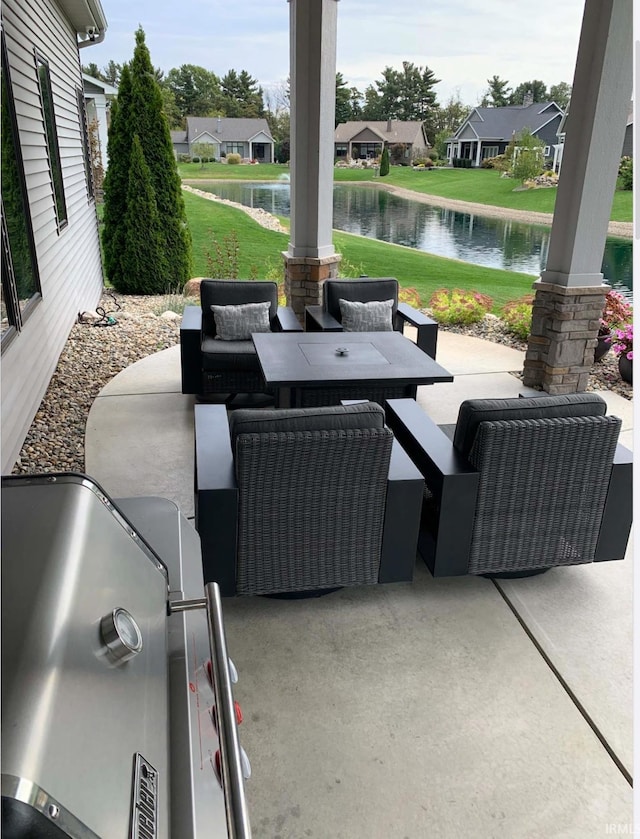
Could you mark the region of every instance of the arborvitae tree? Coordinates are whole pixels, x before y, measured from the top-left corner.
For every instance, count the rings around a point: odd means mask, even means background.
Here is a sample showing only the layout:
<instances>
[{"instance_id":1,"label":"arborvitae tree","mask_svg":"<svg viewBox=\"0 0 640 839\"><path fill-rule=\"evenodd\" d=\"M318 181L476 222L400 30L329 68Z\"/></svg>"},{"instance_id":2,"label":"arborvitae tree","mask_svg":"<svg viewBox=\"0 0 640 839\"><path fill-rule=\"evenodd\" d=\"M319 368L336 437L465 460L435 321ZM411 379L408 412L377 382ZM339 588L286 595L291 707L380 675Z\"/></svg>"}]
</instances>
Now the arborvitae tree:
<instances>
[{"instance_id":1,"label":"arborvitae tree","mask_svg":"<svg viewBox=\"0 0 640 839\"><path fill-rule=\"evenodd\" d=\"M390 170L389 153L388 147L385 145L381 156L380 169L379 173L380 177L388 175Z\"/></svg>"},{"instance_id":2,"label":"arborvitae tree","mask_svg":"<svg viewBox=\"0 0 640 839\"><path fill-rule=\"evenodd\" d=\"M117 289L124 293L149 294L160 294L169 290L166 284L167 272L166 256L163 250L164 238L152 183L151 172L145 160L138 135L134 135L131 149L127 193L127 207L124 219L124 247L121 258L123 273L123 283Z\"/></svg>"},{"instance_id":3,"label":"arborvitae tree","mask_svg":"<svg viewBox=\"0 0 640 839\"><path fill-rule=\"evenodd\" d=\"M163 286L182 289L191 274L191 236L187 224L181 185L167 121L163 111L163 104L161 92L144 38L144 32L140 27L136 32L136 46L130 67L132 87L132 105L129 123L130 137L138 134L146 163L149 167L164 239L163 246L167 262L167 273Z\"/></svg>"},{"instance_id":4,"label":"arborvitae tree","mask_svg":"<svg viewBox=\"0 0 640 839\"><path fill-rule=\"evenodd\" d=\"M125 229L123 221L126 211L129 166L132 140L128 128L131 109L131 77L128 63L123 65L117 99L112 102L111 111L111 121L108 137L108 152L109 164L104 180L104 218L103 243L105 270L108 279L117 290L125 283L121 261L121 257L124 246Z\"/></svg>"},{"instance_id":5,"label":"arborvitae tree","mask_svg":"<svg viewBox=\"0 0 640 839\"><path fill-rule=\"evenodd\" d=\"M112 121L109 137L109 165L105 181L105 229L104 236L105 262L108 278L117 290L131 290L136 278L126 275L129 268L122 257L127 231L129 192L129 173L133 136L138 136L144 159L148 167L160 222L161 239L160 250L164 254L163 273L158 279L158 287L162 290L181 288L189 278L191 270L191 237L187 225L181 186L159 85L144 39L144 32L140 27L136 33L136 46L131 63L123 67L116 111Z\"/></svg>"}]
</instances>

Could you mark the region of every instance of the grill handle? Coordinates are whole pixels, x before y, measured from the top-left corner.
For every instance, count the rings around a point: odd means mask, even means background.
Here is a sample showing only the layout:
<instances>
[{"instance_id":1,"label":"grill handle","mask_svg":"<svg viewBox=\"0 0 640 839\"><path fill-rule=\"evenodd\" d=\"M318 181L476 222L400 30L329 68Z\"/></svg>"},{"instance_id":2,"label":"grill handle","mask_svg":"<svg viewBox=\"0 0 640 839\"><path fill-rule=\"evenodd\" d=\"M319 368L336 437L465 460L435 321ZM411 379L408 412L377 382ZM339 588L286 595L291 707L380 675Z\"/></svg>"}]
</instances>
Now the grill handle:
<instances>
[{"instance_id":1,"label":"grill handle","mask_svg":"<svg viewBox=\"0 0 640 839\"><path fill-rule=\"evenodd\" d=\"M222 777L229 839L251 839L251 831L245 793L239 741L237 729L222 611L222 605L218 583L212 582L205 585L206 598L180 601L170 603L170 611L176 612L206 608L216 713L220 750Z\"/></svg>"}]
</instances>

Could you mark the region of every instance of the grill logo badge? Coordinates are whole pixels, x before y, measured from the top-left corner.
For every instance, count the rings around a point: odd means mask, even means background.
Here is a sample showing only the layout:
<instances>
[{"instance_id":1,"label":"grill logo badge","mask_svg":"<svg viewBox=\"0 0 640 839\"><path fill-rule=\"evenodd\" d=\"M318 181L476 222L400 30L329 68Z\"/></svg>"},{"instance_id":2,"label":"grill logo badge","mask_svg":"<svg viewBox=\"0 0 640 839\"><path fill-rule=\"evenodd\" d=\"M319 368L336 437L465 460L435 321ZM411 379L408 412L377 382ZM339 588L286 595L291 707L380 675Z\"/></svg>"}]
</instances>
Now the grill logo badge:
<instances>
[{"instance_id":1,"label":"grill logo badge","mask_svg":"<svg viewBox=\"0 0 640 839\"><path fill-rule=\"evenodd\" d=\"M130 839L157 839L158 821L158 780L157 771L140 753L135 753L133 799Z\"/></svg>"}]
</instances>

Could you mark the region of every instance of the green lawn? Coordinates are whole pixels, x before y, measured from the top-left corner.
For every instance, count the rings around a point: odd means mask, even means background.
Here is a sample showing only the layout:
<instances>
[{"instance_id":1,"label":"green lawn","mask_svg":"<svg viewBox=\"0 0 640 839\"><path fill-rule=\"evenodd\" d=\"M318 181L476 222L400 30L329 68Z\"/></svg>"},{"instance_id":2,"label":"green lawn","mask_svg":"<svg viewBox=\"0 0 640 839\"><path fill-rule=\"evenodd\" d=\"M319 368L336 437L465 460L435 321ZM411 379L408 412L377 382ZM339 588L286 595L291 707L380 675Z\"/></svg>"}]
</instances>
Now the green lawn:
<instances>
[{"instance_id":1,"label":"green lawn","mask_svg":"<svg viewBox=\"0 0 640 839\"><path fill-rule=\"evenodd\" d=\"M421 297L422 305L426 306L433 291L443 286L477 290L493 297L496 310L507 301L530 293L535 276L481 267L362 237L336 232L334 236L335 246L351 269L351 275L388 276L397 277L401 285L415 288ZM272 276L277 279L283 276L283 266L281 254L288 247L288 235L263 229L243 211L187 193L183 193L189 225L193 240L194 276L211 276L210 266L206 256L207 251L214 257L216 252L215 242L223 245L226 237L235 232L239 245L239 275L243 278Z\"/></svg>"},{"instance_id":2,"label":"green lawn","mask_svg":"<svg viewBox=\"0 0 640 839\"><path fill-rule=\"evenodd\" d=\"M435 168L431 170L416 171L409 167L394 166L385 178L379 179L372 170L344 169L334 169L334 182L366 182L390 184L418 192L459 200L527 211L553 213L556 194L556 188L514 191L518 184L511 179L503 178L495 170ZM276 180L290 171L286 165L274 164L261 164L254 166L213 163L206 164L204 169L198 164L178 164L181 177L185 179L201 179ZM632 190L615 192L611 216L611 220L631 222L633 218Z\"/></svg>"}]
</instances>

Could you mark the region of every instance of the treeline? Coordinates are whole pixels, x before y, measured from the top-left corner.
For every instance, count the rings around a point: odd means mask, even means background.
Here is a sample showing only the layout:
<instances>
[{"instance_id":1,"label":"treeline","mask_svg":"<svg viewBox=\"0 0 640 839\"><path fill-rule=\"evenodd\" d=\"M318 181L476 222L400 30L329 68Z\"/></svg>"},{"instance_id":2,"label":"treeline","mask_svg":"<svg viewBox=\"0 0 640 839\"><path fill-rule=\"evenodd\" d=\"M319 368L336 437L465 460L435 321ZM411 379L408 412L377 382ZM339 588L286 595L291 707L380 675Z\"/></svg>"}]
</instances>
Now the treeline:
<instances>
[{"instance_id":1,"label":"treeline","mask_svg":"<svg viewBox=\"0 0 640 839\"><path fill-rule=\"evenodd\" d=\"M230 70L223 76L193 64L184 64L165 73L157 67L154 72L161 89L164 111L172 129L185 128L187 116L266 117L275 142L277 159L288 161L290 123L288 81L266 91L247 71ZM445 141L459 126L473 106L463 103L459 95L452 95L443 105L438 102L435 87L440 81L429 67L403 60L401 68L385 67L377 80L363 91L349 84L340 71L336 75L336 124L356 120L383 120L420 121L424 123L428 139L440 154L444 153ZM549 88L540 80L525 81L512 89L508 81L492 76L480 104L486 106L499 106L523 103L529 94L536 101L555 101L562 107L566 107L571 89L567 83L562 82ZM122 65L110 61L101 71L94 62L83 67L84 72L117 87L122 73Z\"/></svg>"}]
</instances>

